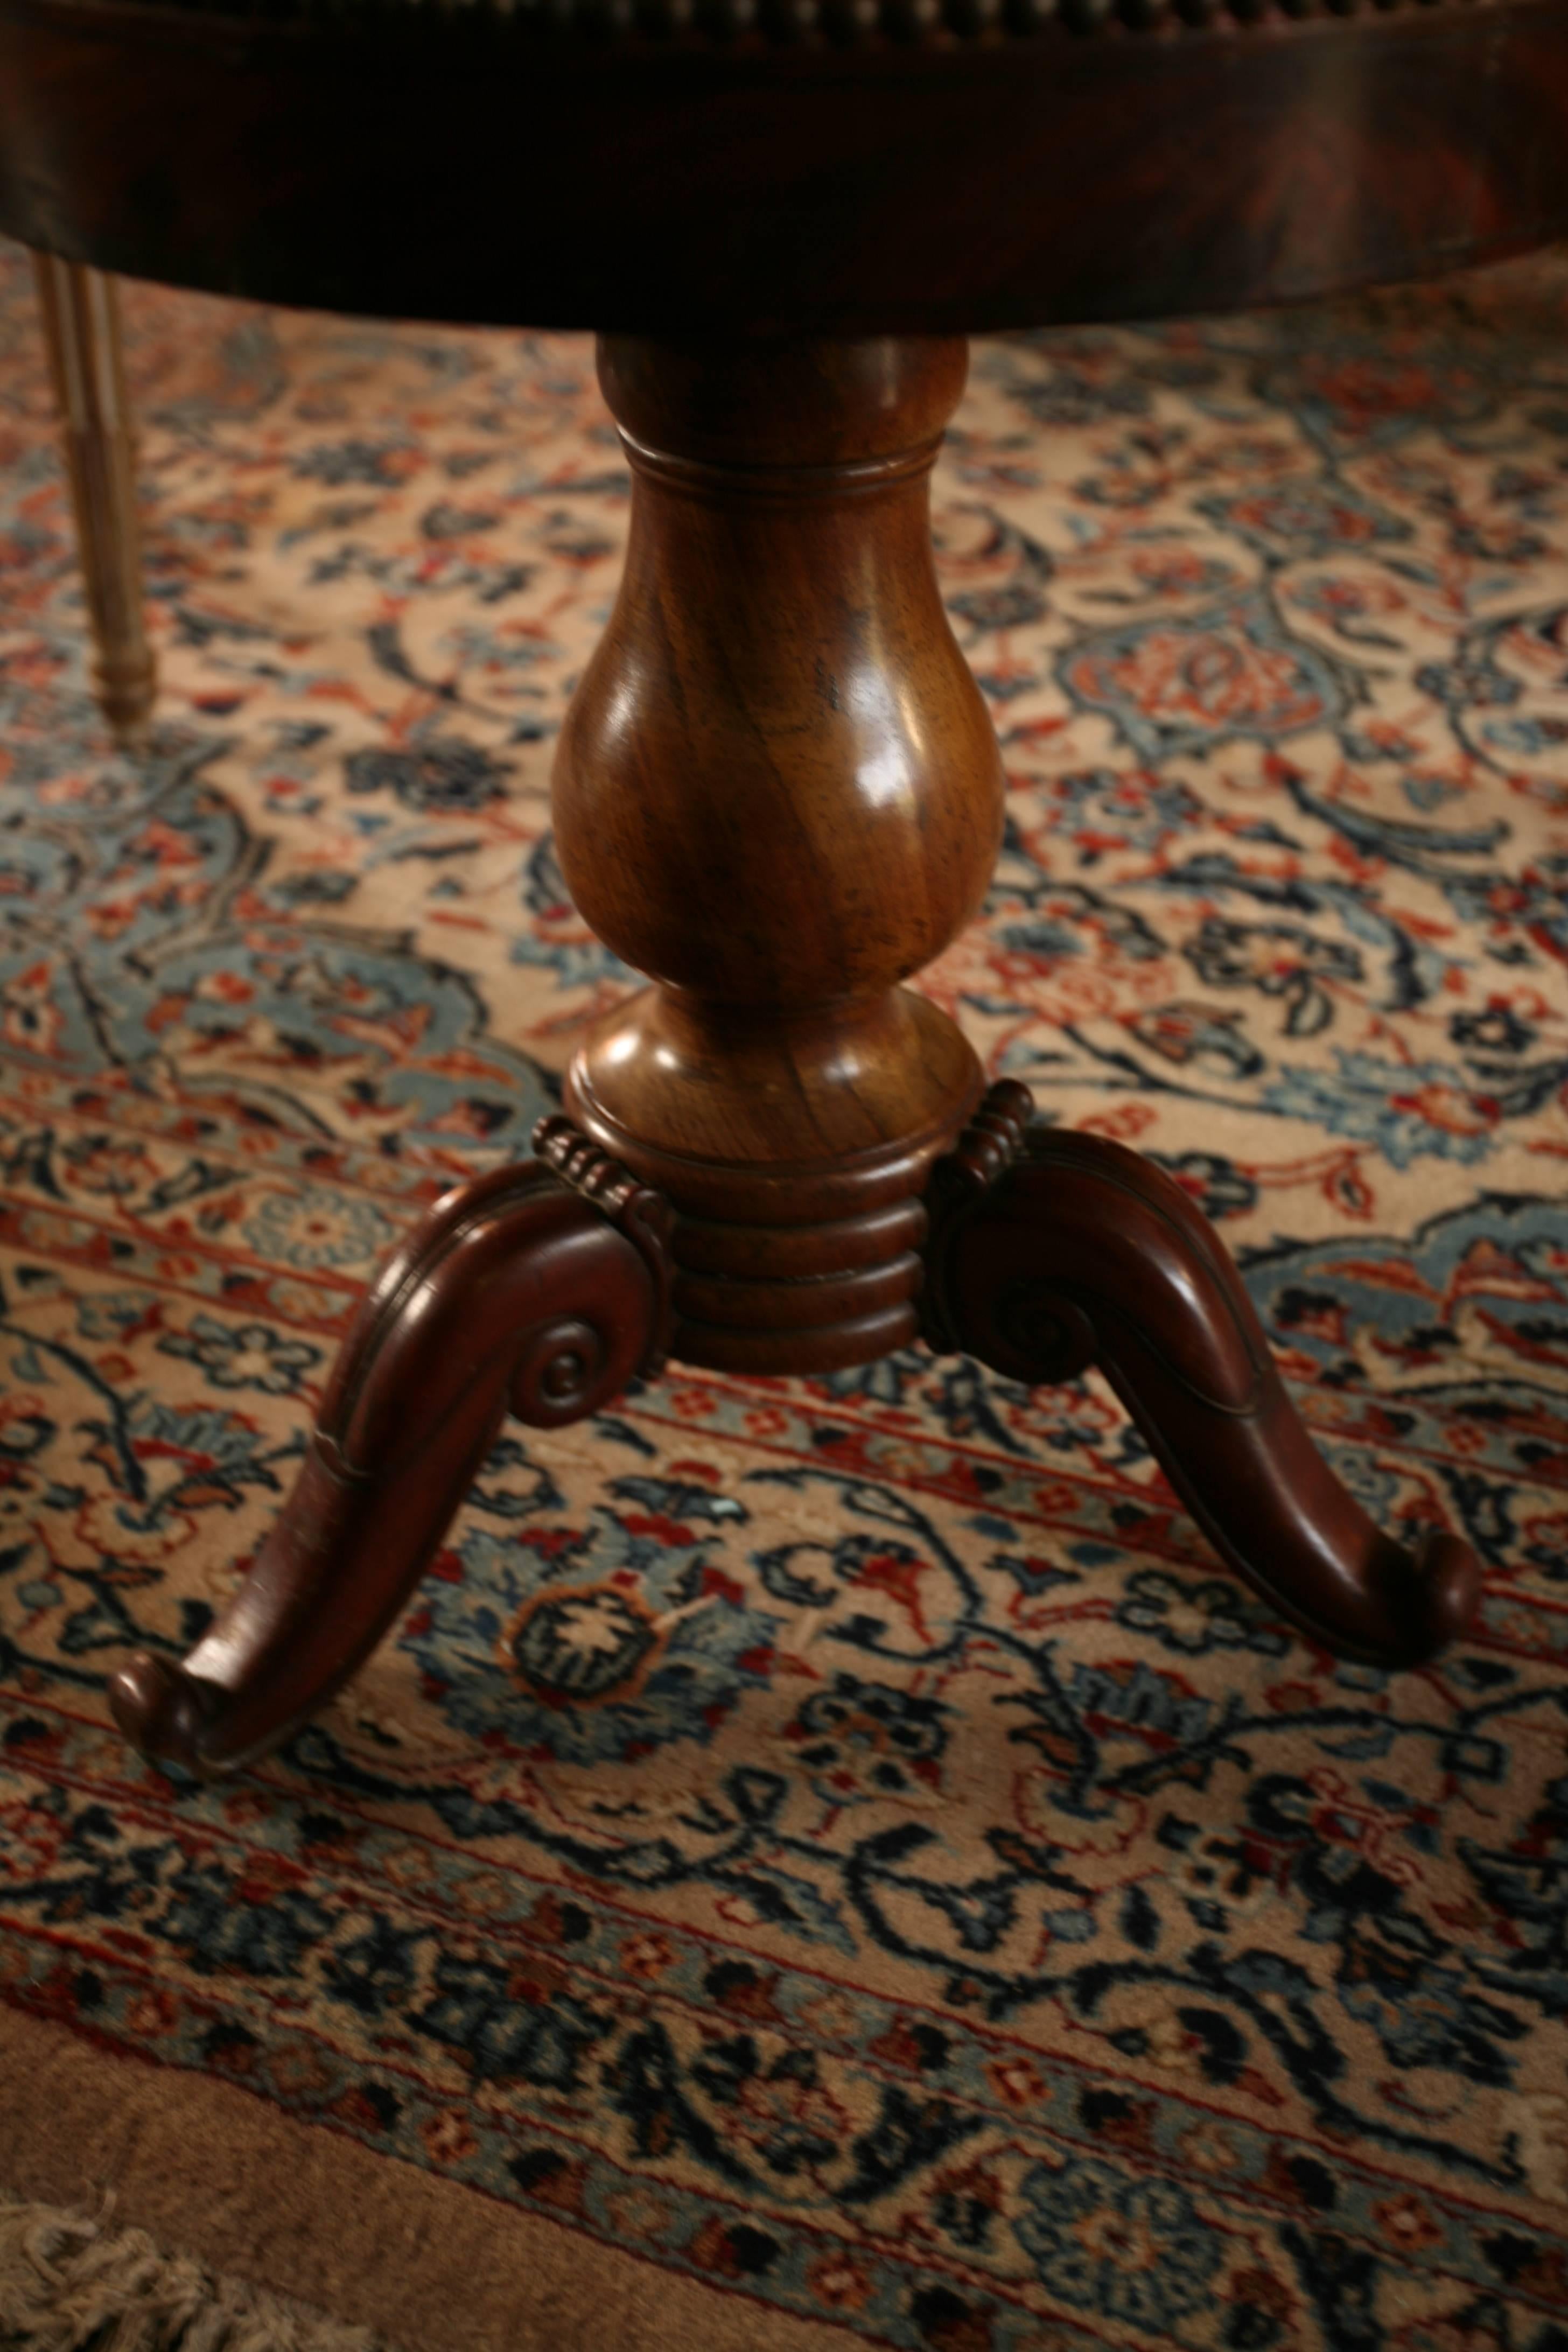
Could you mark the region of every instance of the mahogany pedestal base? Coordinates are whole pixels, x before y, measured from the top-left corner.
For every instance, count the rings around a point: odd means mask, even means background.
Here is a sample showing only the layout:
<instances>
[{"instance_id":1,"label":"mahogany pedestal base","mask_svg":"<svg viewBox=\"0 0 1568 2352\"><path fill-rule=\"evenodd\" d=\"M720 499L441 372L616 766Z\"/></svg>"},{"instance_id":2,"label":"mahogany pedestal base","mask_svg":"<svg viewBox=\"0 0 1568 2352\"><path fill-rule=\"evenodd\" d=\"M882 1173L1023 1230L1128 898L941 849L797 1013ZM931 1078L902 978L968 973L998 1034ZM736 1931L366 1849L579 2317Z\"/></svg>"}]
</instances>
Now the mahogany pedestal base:
<instances>
[{"instance_id":1,"label":"mahogany pedestal base","mask_svg":"<svg viewBox=\"0 0 1568 2352\"><path fill-rule=\"evenodd\" d=\"M569 886L589 923L652 983L591 1037L567 1074L566 1109L535 1134L539 1160L482 1179L443 1200L374 1286L333 1374L297 1488L228 1611L184 1662L141 1653L110 1685L116 1717L143 1753L218 1774L263 1754L338 1688L388 1627L438 1544L505 1412L546 1427L589 1413L666 1356L738 1371L810 1373L863 1362L921 1337L1034 1382L1101 1366L1218 1553L1278 1608L1333 1650L1392 1664L1423 1659L1465 1625L1479 1592L1474 1554L1442 1532L1408 1552L1377 1532L1316 1453L1286 1396L1235 1268L1181 1190L1134 1154L1089 1136L1030 1129L1026 1089L992 1087L952 1021L900 983L938 954L980 904L1000 838L1003 779L987 713L942 613L930 547L927 477L965 373L960 339L672 344L616 336L600 342L600 373L634 472L631 529L621 597L563 730L552 785L557 843Z\"/></svg>"}]
</instances>

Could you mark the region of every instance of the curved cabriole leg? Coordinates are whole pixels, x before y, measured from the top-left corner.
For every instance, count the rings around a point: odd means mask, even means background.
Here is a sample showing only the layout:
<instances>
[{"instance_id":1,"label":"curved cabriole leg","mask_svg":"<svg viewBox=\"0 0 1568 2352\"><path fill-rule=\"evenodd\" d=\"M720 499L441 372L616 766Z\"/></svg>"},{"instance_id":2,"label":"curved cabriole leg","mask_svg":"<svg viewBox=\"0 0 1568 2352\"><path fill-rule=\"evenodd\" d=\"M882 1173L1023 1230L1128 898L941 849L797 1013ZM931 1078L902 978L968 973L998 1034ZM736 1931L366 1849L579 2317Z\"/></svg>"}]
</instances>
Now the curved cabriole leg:
<instances>
[{"instance_id":1,"label":"curved cabriole leg","mask_svg":"<svg viewBox=\"0 0 1568 2352\"><path fill-rule=\"evenodd\" d=\"M384 1268L365 1299L334 1369L295 1489L227 1610L181 1664L141 1652L111 1678L110 1698L120 1727L142 1753L212 1778L258 1759L331 1696L383 1636L438 1546L507 1410L533 1426L556 1426L588 1414L662 1360L669 1320L668 1209L559 1117L542 1123L533 1139L544 1160L500 1171L445 1196Z\"/></svg>"},{"instance_id":2,"label":"curved cabriole leg","mask_svg":"<svg viewBox=\"0 0 1568 2352\"><path fill-rule=\"evenodd\" d=\"M1097 1363L1146 1437L1172 1486L1225 1560L1280 1611L1335 1652L1392 1666L1420 1663L1464 1630L1479 1601L1481 1571L1474 1552L1454 1536L1434 1529L1408 1550L1379 1532L1321 1457L1288 1397L1238 1275L1207 1222L1170 1178L1133 1152L1094 1136L1027 1127L1034 1105L1025 1087L1004 1081L935 1176L931 1199L933 1234L928 1259L927 1331L933 1345L969 1351L1006 1376L1033 1382L1067 1379Z\"/></svg>"}]
</instances>

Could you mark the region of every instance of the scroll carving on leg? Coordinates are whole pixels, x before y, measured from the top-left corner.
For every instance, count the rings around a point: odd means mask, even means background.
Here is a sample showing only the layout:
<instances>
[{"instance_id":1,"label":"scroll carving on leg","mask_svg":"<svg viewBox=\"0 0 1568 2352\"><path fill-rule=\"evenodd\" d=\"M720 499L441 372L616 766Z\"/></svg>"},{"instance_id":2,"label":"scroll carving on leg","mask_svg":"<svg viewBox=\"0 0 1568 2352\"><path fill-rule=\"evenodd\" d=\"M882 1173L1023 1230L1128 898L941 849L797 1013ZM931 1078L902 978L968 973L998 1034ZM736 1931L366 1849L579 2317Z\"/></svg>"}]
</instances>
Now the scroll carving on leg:
<instances>
[{"instance_id":1,"label":"scroll carving on leg","mask_svg":"<svg viewBox=\"0 0 1568 2352\"><path fill-rule=\"evenodd\" d=\"M663 1202L559 1117L542 1121L533 1137L540 1160L495 1171L445 1196L385 1265L365 1299L334 1368L293 1494L224 1614L182 1664L142 1651L113 1676L110 1696L118 1723L142 1753L213 1777L258 1759L336 1692L385 1633L434 1553L508 1411L532 1426L553 1427L591 1414L637 1374L657 1371L667 1348L670 1311L669 1212Z\"/></svg>"},{"instance_id":2,"label":"scroll carving on leg","mask_svg":"<svg viewBox=\"0 0 1568 2352\"><path fill-rule=\"evenodd\" d=\"M1028 1126L1034 1105L1025 1087L1006 1081L992 1088L975 1121L933 1173L924 1323L932 1346L967 1350L1007 1377L1032 1382L1066 1379L1097 1363L1145 1436L1173 1486L1223 1559L1272 1605L1335 1652L1391 1665L1420 1663L1464 1630L1480 1596L1480 1567L1471 1549L1447 1532L1430 1530L1407 1549L1378 1530L1321 1458L1289 1399L1237 1272L1206 1221L1175 1183L1138 1154L1095 1136Z\"/></svg>"}]
</instances>

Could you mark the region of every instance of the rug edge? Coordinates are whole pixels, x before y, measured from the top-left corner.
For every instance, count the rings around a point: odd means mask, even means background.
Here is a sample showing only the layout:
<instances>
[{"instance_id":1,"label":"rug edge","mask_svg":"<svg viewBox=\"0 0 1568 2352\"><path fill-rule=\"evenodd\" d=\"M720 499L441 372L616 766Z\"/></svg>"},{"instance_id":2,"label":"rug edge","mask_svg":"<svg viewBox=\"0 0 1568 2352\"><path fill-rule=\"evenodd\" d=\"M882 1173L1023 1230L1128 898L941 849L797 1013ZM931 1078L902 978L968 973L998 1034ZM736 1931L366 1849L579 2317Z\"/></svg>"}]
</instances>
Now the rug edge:
<instances>
[{"instance_id":1,"label":"rug edge","mask_svg":"<svg viewBox=\"0 0 1568 2352\"><path fill-rule=\"evenodd\" d=\"M336 2131L294 2120L236 2085L102 2051L61 2024L40 2021L0 2000L0 2147L5 2147L5 2184L14 2197L95 2210L111 2194L117 2226L146 2230L163 2250L189 2254L217 2272L423 2352L841 2352L851 2332L764 2308L749 2297L702 2284L369 2148Z\"/></svg>"},{"instance_id":2,"label":"rug edge","mask_svg":"<svg viewBox=\"0 0 1568 2352\"><path fill-rule=\"evenodd\" d=\"M62 2345L97 2343L104 2337L131 2352L198 2337L204 2346L245 2347L247 2352L392 2352L369 2332L163 2248L144 2230L122 2227L106 2198L98 2211L13 2197L0 2178L0 2342L21 2352L58 2352Z\"/></svg>"}]
</instances>

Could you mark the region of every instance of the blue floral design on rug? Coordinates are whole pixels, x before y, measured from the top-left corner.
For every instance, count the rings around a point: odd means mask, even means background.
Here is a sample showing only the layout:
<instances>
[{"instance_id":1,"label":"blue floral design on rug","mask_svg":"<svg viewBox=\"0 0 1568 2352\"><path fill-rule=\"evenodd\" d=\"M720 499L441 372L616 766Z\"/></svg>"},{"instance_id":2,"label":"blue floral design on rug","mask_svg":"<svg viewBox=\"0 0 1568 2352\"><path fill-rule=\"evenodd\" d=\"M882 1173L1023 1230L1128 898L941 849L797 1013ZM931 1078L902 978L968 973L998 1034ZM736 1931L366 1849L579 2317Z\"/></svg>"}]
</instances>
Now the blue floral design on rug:
<instances>
[{"instance_id":1,"label":"blue floral design on rug","mask_svg":"<svg viewBox=\"0 0 1568 2352\"><path fill-rule=\"evenodd\" d=\"M1278 317L984 341L935 485L941 582L1004 740L1009 831L986 913L921 982L1054 1118L1146 1149L1219 1220L1317 1441L1392 1529L1457 1525L1487 1563L1482 1615L1450 1656L1409 1675L1334 1662L1222 1572L1098 1380L1035 1393L920 1350L809 1383L672 1370L580 1429L502 1433L429 1577L372 1663L276 1759L226 1789L178 1786L132 1760L106 1719L104 1680L132 1643L177 1654L234 1590L291 1479L333 1353L377 1255L449 1184L519 1153L583 1030L632 982L572 910L550 838L547 770L563 708L615 593L627 484L583 339L386 328L126 289L162 701L150 752L116 757L88 696L82 609L24 258L0 251L0 2000L119 2055L204 2076L655 2268L898 2351L1563 2352L1568 2296L1568 274L1561 258Z\"/></svg>"}]
</instances>

